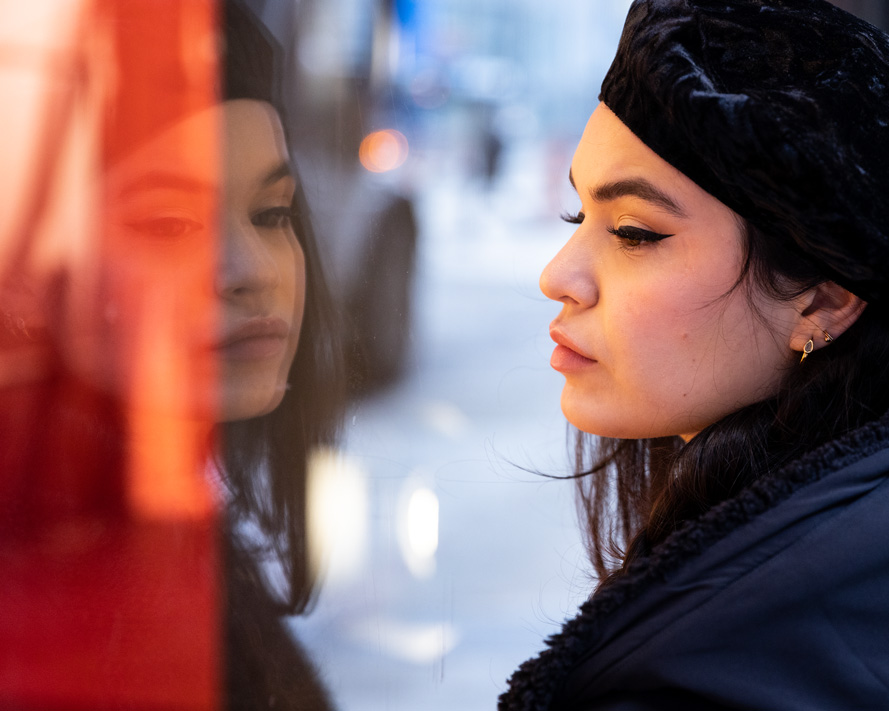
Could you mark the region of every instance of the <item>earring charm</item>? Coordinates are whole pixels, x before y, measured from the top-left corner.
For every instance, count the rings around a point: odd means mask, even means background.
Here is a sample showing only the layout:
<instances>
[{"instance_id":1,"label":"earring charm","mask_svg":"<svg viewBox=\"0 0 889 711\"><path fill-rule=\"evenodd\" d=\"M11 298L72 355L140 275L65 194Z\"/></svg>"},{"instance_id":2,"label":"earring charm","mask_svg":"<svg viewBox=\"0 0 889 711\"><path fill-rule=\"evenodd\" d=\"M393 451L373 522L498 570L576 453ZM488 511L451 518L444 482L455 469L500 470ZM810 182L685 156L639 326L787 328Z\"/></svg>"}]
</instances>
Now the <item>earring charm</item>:
<instances>
[{"instance_id":1,"label":"earring charm","mask_svg":"<svg viewBox=\"0 0 889 711\"><path fill-rule=\"evenodd\" d=\"M804 346L800 363L804 361L808 355L812 353L814 349L814 343L813 339L809 339Z\"/></svg>"},{"instance_id":2,"label":"earring charm","mask_svg":"<svg viewBox=\"0 0 889 711\"><path fill-rule=\"evenodd\" d=\"M827 342L831 342L833 339L831 335L825 330L822 329L824 336L824 341Z\"/></svg>"}]
</instances>

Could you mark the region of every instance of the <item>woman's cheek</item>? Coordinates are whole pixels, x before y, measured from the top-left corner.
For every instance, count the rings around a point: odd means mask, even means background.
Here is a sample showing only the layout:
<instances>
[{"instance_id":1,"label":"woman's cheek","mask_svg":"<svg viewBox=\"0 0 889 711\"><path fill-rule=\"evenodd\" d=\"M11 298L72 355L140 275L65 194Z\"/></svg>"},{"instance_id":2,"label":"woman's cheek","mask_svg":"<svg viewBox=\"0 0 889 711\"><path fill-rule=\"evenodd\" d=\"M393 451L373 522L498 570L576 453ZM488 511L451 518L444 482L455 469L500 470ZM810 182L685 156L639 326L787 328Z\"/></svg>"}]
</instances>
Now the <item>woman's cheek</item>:
<instances>
[{"instance_id":1,"label":"woman's cheek","mask_svg":"<svg viewBox=\"0 0 889 711\"><path fill-rule=\"evenodd\" d=\"M690 334L688 306L674 296L675 289L658 289L639 294L639 298L627 309L627 318L632 324L632 329L626 329L625 343L633 355L631 366L646 383L647 390L652 395L668 390L667 397L671 398L679 394L676 390L686 391L687 374L695 370L696 355Z\"/></svg>"}]
</instances>

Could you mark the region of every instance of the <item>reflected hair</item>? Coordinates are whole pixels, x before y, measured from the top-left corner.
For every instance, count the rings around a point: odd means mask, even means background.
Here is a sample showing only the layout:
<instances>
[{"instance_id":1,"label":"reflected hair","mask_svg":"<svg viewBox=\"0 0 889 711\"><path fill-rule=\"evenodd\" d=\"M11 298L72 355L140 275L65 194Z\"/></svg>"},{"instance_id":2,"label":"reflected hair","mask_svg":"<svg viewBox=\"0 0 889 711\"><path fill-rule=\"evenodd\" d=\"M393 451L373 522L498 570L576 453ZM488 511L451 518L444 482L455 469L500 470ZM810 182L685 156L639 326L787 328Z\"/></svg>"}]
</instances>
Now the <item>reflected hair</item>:
<instances>
[{"instance_id":1,"label":"reflected hair","mask_svg":"<svg viewBox=\"0 0 889 711\"><path fill-rule=\"evenodd\" d=\"M341 352L336 343L335 313L333 309L312 234L302 190L298 190L293 204L294 226L305 255L306 271L306 301L298 349L288 375L286 392L280 405L265 415L249 420L227 423L222 428L223 470L231 496L228 525L235 526L244 520L258 524L268 543L249 551L252 556L275 555L285 569L289 590L281 603L282 611L291 614L303 611L311 600L313 585L307 542L307 484L309 459L313 451L331 445L336 437L345 399Z\"/></svg>"},{"instance_id":2,"label":"reflected hair","mask_svg":"<svg viewBox=\"0 0 889 711\"><path fill-rule=\"evenodd\" d=\"M246 562L272 556L280 562L288 584L277 602L281 613L292 614L304 611L311 601L314 588L307 541L307 491L308 463L313 451L334 443L345 400L344 379L341 351L337 344L336 311L323 273L304 191L294 168L297 185L291 207L292 227L305 255L306 287L305 305L298 348L288 374L285 395L280 405L265 415L245 421L226 423L222 428L222 469L229 492L227 554L241 564L228 566L230 575L256 575L258 571ZM248 99L269 102L278 112L287 137L288 121L278 93L280 47L253 13L239 2L229 0L222 5L222 24L226 39L221 100ZM244 522L259 526L261 542L250 542L233 531Z\"/></svg>"}]
</instances>

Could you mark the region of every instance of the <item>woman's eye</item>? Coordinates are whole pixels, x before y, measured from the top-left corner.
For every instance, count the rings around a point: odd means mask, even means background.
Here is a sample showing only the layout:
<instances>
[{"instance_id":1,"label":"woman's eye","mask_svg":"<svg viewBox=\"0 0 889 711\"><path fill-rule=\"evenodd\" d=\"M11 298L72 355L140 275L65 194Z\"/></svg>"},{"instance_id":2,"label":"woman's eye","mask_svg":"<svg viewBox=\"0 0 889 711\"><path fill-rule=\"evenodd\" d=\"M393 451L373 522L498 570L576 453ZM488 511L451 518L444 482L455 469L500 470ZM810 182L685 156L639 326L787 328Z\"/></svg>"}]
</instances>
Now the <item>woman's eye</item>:
<instances>
[{"instance_id":1,"label":"woman's eye","mask_svg":"<svg viewBox=\"0 0 889 711\"><path fill-rule=\"evenodd\" d=\"M128 221L127 226L141 234L152 238L173 239L186 237L203 228L202 224L195 220L183 217L173 216L161 216Z\"/></svg>"},{"instance_id":2,"label":"woman's eye","mask_svg":"<svg viewBox=\"0 0 889 711\"><path fill-rule=\"evenodd\" d=\"M561 215L561 219L566 222L572 224L581 224L585 218L585 214L581 211L575 213L564 213Z\"/></svg>"},{"instance_id":3,"label":"woman's eye","mask_svg":"<svg viewBox=\"0 0 889 711\"><path fill-rule=\"evenodd\" d=\"M263 210L255 214L252 218L252 223L258 227L276 229L280 229L292 227L292 213L289 206L280 206L273 208Z\"/></svg>"},{"instance_id":4,"label":"woman's eye","mask_svg":"<svg viewBox=\"0 0 889 711\"><path fill-rule=\"evenodd\" d=\"M608 232L616 236L623 241L623 247L631 249L638 248L641 244L657 242L674 235L670 234L662 234L632 226L621 226L616 228L612 227L607 228Z\"/></svg>"}]
</instances>

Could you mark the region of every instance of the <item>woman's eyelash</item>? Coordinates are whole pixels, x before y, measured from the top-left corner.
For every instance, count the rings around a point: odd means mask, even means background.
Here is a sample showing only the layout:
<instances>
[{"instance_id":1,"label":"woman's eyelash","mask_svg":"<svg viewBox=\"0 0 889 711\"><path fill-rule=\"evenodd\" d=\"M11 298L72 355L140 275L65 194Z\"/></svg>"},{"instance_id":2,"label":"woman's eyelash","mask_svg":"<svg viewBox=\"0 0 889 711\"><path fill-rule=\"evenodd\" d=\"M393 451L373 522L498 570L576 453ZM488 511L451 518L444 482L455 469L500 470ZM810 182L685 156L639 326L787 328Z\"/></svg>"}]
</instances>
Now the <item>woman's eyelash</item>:
<instances>
[{"instance_id":1,"label":"woman's eyelash","mask_svg":"<svg viewBox=\"0 0 889 711\"><path fill-rule=\"evenodd\" d=\"M617 228L613 227L606 228L608 232L627 242L627 246L634 247L647 242L657 242L674 235L670 234L662 234L632 226L622 226Z\"/></svg>"},{"instance_id":2,"label":"woman's eyelash","mask_svg":"<svg viewBox=\"0 0 889 711\"><path fill-rule=\"evenodd\" d=\"M578 212L576 213L562 213L560 217L565 222L572 224L581 224L585 218L585 214L582 212Z\"/></svg>"},{"instance_id":3,"label":"woman's eyelash","mask_svg":"<svg viewBox=\"0 0 889 711\"><path fill-rule=\"evenodd\" d=\"M280 228L287 227L292 225L292 213L289 206L282 206L264 210L260 212L253 217L253 224L259 227L274 228Z\"/></svg>"},{"instance_id":4,"label":"woman's eyelash","mask_svg":"<svg viewBox=\"0 0 889 711\"><path fill-rule=\"evenodd\" d=\"M197 220L175 214L173 215L163 215L151 216L126 222L127 226L139 234L148 237L166 239L176 239L186 237L202 229L204 225Z\"/></svg>"},{"instance_id":5,"label":"woman's eyelash","mask_svg":"<svg viewBox=\"0 0 889 711\"><path fill-rule=\"evenodd\" d=\"M672 234L662 234L632 226L622 226L620 227L612 227L606 228L608 232L618 237L626 243L625 247L634 248L639 246L643 243L652 242L657 242L666 238L673 236ZM560 216L562 220L571 224L582 224L586 215L582 212L576 213L564 213Z\"/></svg>"}]
</instances>

